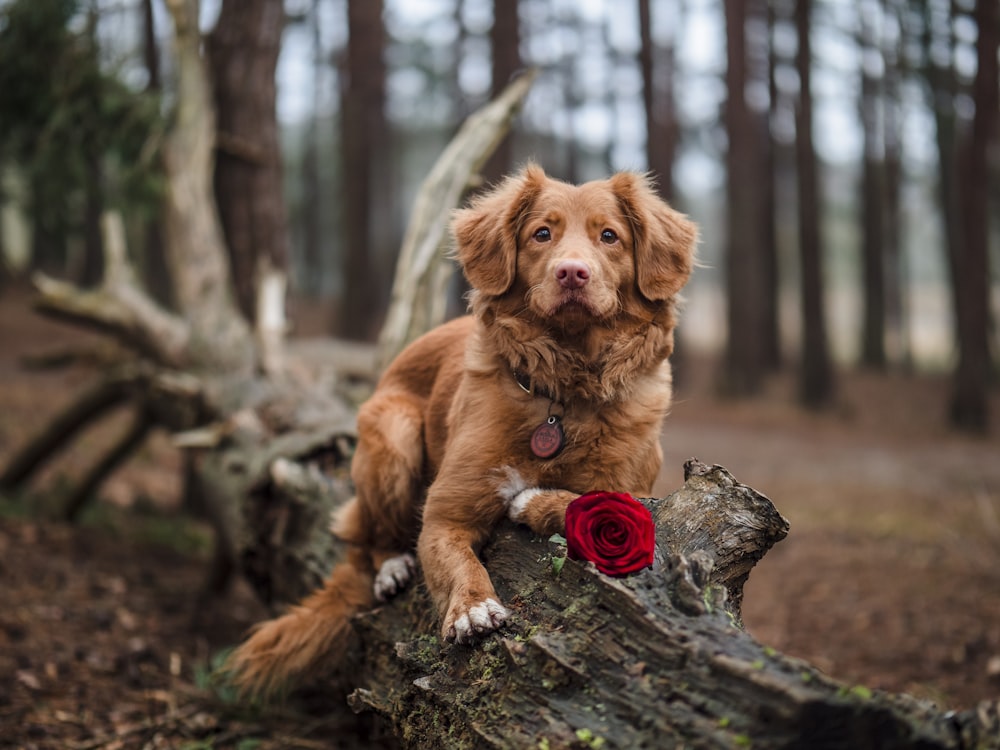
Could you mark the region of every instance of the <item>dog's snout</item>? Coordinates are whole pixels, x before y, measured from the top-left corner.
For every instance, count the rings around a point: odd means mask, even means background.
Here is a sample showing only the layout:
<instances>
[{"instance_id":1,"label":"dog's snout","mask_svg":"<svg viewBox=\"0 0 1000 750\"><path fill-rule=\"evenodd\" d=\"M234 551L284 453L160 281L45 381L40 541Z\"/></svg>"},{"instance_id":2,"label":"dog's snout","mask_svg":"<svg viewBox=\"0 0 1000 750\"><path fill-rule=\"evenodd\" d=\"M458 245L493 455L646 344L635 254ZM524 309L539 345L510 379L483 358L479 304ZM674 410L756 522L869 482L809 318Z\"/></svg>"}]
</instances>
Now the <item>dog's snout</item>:
<instances>
[{"instance_id":1,"label":"dog's snout","mask_svg":"<svg viewBox=\"0 0 1000 750\"><path fill-rule=\"evenodd\" d=\"M564 260L557 265L555 272L556 279L563 288L572 290L581 288L587 284L591 274L590 269L584 262L576 260Z\"/></svg>"}]
</instances>

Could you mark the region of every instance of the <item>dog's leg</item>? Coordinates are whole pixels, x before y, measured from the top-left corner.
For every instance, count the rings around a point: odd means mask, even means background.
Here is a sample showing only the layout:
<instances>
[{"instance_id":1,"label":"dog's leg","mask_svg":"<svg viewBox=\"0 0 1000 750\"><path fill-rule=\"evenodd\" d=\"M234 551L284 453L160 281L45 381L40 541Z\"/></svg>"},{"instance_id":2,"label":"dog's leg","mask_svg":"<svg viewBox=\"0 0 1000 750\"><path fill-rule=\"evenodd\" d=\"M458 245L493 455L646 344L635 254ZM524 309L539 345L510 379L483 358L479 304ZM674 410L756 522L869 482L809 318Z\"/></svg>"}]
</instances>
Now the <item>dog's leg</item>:
<instances>
[{"instance_id":1,"label":"dog's leg","mask_svg":"<svg viewBox=\"0 0 1000 750\"><path fill-rule=\"evenodd\" d=\"M485 569L477 557L474 549L482 540L483 534L468 525L453 523L434 515L430 497L427 506L433 511L426 515L418 543L418 552L427 585L442 617L442 637L462 643L499 628L509 615L505 607L501 604Z\"/></svg>"},{"instance_id":2,"label":"dog's leg","mask_svg":"<svg viewBox=\"0 0 1000 750\"><path fill-rule=\"evenodd\" d=\"M377 571L373 585L373 595L381 603L403 590L415 572L417 562L411 551L416 532L423 477L422 417L420 402L399 389L378 393L361 407L358 418L359 442L352 465L352 478L357 489L357 497L335 514L333 532L347 541L362 545L370 551L373 569Z\"/></svg>"}]
</instances>

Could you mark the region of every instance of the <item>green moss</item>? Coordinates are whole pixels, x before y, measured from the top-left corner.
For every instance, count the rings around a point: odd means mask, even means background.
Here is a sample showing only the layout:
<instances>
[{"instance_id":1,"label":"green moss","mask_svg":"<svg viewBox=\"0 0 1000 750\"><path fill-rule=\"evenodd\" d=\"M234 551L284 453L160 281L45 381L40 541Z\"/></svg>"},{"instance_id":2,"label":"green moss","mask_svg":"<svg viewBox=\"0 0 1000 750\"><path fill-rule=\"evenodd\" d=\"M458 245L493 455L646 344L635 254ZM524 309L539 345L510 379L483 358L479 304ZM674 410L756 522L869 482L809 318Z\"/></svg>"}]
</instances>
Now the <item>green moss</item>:
<instances>
[{"instance_id":1,"label":"green moss","mask_svg":"<svg viewBox=\"0 0 1000 750\"><path fill-rule=\"evenodd\" d=\"M590 729L584 728L575 730L575 734L578 740L594 750L598 750L606 744L606 740L602 737L593 733Z\"/></svg>"}]
</instances>

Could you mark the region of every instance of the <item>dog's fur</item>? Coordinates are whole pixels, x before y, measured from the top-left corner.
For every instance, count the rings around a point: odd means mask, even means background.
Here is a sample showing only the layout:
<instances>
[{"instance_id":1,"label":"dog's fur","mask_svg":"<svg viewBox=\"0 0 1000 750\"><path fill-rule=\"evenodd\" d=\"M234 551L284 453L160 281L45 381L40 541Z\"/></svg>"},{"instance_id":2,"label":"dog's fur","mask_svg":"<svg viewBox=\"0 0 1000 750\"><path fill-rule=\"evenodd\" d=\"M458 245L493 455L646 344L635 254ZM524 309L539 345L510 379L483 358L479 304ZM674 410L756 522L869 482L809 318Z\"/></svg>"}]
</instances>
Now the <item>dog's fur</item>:
<instances>
[{"instance_id":1,"label":"dog's fur","mask_svg":"<svg viewBox=\"0 0 1000 750\"><path fill-rule=\"evenodd\" d=\"M693 268L696 227L659 199L645 177L627 172L576 187L547 177L539 167L530 165L455 214L453 229L459 260L472 287L469 316L443 325L414 342L390 366L358 416L359 442L351 471L357 494L339 513L333 530L351 545L347 561L336 567L324 588L282 617L262 624L231 658L238 685L261 693L332 667L343 650L350 616L405 586L414 569L414 542L428 589L440 613L442 636L461 642L498 628L508 616L475 552L499 520L509 517L546 536L563 530L566 504L583 492L602 489L649 495L663 459L658 436L671 399L671 373L667 358L672 350L677 296ZM552 459L537 458L529 447L533 430L555 413L565 430L565 448Z\"/></svg>"}]
</instances>

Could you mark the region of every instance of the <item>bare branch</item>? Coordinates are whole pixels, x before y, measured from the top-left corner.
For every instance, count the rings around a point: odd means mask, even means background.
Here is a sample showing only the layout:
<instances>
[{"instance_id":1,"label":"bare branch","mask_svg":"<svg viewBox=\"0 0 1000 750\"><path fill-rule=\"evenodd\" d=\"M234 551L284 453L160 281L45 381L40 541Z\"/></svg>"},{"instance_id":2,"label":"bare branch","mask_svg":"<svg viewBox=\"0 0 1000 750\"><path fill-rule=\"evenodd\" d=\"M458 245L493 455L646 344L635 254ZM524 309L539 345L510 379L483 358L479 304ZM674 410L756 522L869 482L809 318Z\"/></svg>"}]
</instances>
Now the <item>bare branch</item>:
<instances>
[{"instance_id":1,"label":"bare branch","mask_svg":"<svg viewBox=\"0 0 1000 750\"><path fill-rule=\"evenodd\" d=\"M186 364L190 328L181 320L162 308L140 288L126 256L124 227L118 212L104 212L101 222L106 273L100 287L93 289L81 289L72 284L36 272L32 279L40 295L35 301L35 309L42 313L101 330L163 365L177 367Z\"/></svg>"},{"instance_id":2,"label":"bare branch","mask_svg":"<svg viewBox=\"0 0 1000 750\"><path fill-rule=\"evenodd\" d=\"M140 403L137 407L132 423L111 448L76 484L63 509L63 517L69 521L75 521L87 502L106 479L131 455L139 448L154 425Z\"/></svg>"},{"instance_id":3,"label":"bare branch","mask_svg":"<svg viewBox=\"0 0 1000 750\"><path fill-rule=\"evenodd\" d=\"M7 490L15 489L29 478L37 468L73 438L80 429L112 408L120 404L130 397L135 387L148 376L144 369L126 368L86 390L48 424L44 430L14 455L0 476L0 489Z\"/></svg>"}]
</instances>

